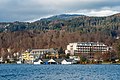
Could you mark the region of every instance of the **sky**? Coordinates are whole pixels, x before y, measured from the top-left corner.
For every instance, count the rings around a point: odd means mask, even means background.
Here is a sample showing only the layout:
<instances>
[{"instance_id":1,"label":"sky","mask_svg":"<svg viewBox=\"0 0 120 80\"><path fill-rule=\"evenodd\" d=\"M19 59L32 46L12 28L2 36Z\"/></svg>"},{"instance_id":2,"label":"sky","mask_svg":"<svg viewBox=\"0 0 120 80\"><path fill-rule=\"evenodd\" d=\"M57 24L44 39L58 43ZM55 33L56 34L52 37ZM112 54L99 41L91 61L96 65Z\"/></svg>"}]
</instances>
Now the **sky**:
<instances>
[{"instance_id":1,"label":"sky","mask_svg":"<svg viewBox=\"0 0 120 80\"><path fill-rule=\"evenodd\" d=\"M0 0L0 22L6 22L23 21L33 21L38 20L42 18L44 18L55 15L64 14L80 14L90 16L107 16L118 13L120 12L120 0Z\"/></svg>"}]
</instances>

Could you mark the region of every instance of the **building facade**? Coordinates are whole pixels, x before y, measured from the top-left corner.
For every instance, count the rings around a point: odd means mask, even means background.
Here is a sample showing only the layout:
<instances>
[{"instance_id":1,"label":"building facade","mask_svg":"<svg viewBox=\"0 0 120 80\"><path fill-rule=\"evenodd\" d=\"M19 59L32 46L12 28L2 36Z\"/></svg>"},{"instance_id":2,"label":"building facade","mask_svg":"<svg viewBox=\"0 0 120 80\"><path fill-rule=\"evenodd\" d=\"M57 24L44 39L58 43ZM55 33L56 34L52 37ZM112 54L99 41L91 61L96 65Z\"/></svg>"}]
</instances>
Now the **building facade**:
<instances>
[{"instance_id":1,"label":"building facade","mask_svg":"<svg viewBox=\"0 0 120 80\"><path fill-rule=\"evenodd\" d=\"M66 54L75 55L83 56L87 58L88 59L95 59L96 54L98 56L99 53L100 55L99 56L103 54L109 53L111 49L112 48L102 43L98 42L78 42L76 43L69 43L69 45L67 45L67 50L65 50L65 52Z\"/></svg>"},{"instance_id":2,"label":"building facade","mask_svg":"<svg viewBox=\"0 0 120 80\"><path fill-rule=\"evenodd\" d=\"M28 51L26 51L22 54L21 58L22 56L22 61L25 63L33 63L34 58L33 57Z\"/></svg>"},{"instance_id":3,"label":"building facade","mask_svg":"<svg viewBox=\"0 0 120 80\"><path fill-rule=\"evenodd\" d=\"M53 49L54 48L49 48L51 49L33 49L29 50L31 56L32 55L34 58L35 59L42 58L40 59L45 58L50 57L48 58L58 57L58 51Z\"/></svg>"},{"instance_id":4,"label":"building facade","mask_svg":"<svg viewBox=\"0 0 120 80\"><path fill-rule=\"evenodd\" d=\"M58 51L53 49L53 48L49 49L29 49L25 51L22 55L22 59L28 62L31 62L32 63L37 59L52 58L56 58L54 57L58 58L59 57L58 52Z\"/></svg>"}]
</instances>

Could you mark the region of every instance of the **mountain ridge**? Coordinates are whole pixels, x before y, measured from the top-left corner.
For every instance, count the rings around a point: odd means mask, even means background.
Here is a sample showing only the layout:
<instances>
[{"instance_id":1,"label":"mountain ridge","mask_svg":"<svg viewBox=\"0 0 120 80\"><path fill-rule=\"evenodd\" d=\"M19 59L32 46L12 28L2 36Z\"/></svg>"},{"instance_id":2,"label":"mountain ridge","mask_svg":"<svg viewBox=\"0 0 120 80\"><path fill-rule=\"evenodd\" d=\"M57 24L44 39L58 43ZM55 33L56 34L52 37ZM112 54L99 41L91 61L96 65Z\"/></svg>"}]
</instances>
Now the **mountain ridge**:
<instances>
[{"instance_id":1,"label":"mountain ridge","mask_svg":"<svg viewBox=\"0 0 120 80\"><path fill-rule=\"evenodd\" d=\"M74 17L72 18L77 17L75 18L83 16L88 17L105 17L116 16L120 16L120 13L115 13L117 14L114 14L106 16L90 16L82 14L64 14L54 15L46 18L42 18L39 20L33 21L35 22L46 19L56 18L55 17L59 19L61 19L62 16L64 19L64 17L67 18L68 16L68 20L70 16L70 18Z\"/></svg>"},{"instance_id":2,"label":"mountain ridge","mask_svg":"<svg viewBox=\"0 0 120 80\"><path fill-rule=\"evenodd\" d=\"M95 17L83 15L73 14L65 14L57 15L46 18L41 19L34 22L28 23L30 22L21 22L17 21L15 22L11 22L7 23L7 22L0 23L0 32L9 31L14 31L29 30L64 30L68 31L69 29L73 30L74 28L74 31L79 30L81 30L81 28L85 28L85 27L87 28L92 27L90 28L97 27L103 27L105 28L106 26L113 27L113 25L117 27L119 26L120 18L120 13L112 15L111 16L103 17ZM112 24L109 23L113 22L112 23Z\"/></svg>"}]
</instances>

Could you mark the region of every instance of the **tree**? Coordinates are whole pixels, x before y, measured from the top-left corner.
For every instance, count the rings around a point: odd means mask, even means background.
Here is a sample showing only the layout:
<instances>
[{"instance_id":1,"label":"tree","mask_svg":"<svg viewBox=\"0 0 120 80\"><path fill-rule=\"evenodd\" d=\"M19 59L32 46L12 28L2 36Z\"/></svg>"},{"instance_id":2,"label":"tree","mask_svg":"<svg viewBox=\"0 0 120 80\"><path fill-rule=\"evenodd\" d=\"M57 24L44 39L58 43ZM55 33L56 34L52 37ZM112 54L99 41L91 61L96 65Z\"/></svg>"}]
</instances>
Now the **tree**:
<instances>
[{"instance_id":1,"label":"tree","mask_svg":"<svg viewBox=\"0 0 120 80\"><path fill-rule=\"evenodd\" d=\"M60 54L64 54L64 51L62 47L61 46L58 52Z\"/></svg>"}]
</instances>

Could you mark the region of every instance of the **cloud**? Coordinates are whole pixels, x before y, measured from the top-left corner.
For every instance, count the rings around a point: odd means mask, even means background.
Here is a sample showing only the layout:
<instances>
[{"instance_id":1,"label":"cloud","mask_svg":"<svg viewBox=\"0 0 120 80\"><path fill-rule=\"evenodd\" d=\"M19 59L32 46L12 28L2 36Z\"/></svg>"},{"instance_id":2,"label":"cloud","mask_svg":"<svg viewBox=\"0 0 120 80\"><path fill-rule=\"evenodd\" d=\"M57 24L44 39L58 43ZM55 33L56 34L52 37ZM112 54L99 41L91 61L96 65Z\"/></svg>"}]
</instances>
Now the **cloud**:
<instances>
[{"instance_id":1,"label":"cloud","mask_svg":"<svg viewBox=\"0 0 120 80\"><path fill-rule=\"evenodd\" d=\"M107 16L112 15L118 13L120 12L108 10L102 10L98 11L92 10L86 15L91 16Z\"/></svg>"},{"instance_id":2,"label":"cloud","mask_svg":"<svg viewBox=\"0 0 120 80\"><path fill-rule=\"evenodd\" d=\"M38 19L42 17L44 17L52 15L67 13L73 13L84 14L92 16L105 16L107 15L116 13L120 12L120 1L118 0L0 0L0 21L26 21Z\"/></svg>"},{"instance_id":3,"label":"cloud","mask_svg":"<svg viewBox=\"0 0 120 80\"><path fill-rule=\"evenodd\" d=\"M70 14L80 14L90 16L109 16L115 14L120 13L119 8L120 10L120 6L115 6L117 7L104 7L100 9L87 9L79 10L75 12L71 12ZM68 12L67 14L69 14Z\"/></svg>"}]
</instances>

